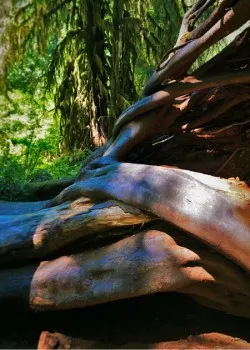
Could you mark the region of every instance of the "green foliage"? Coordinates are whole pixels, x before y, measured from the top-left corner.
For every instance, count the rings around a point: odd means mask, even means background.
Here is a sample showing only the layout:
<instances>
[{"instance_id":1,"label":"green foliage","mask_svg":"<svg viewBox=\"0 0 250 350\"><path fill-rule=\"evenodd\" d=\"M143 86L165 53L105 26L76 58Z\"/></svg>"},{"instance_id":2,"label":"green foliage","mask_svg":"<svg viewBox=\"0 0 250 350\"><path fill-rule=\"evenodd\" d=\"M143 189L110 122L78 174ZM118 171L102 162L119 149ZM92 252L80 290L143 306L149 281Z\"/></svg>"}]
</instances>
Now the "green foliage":
<instances>
[{"instance_id":1,"label":"green foliage","mask_svg":"<svg viewBox=\"0 0 250 350\"><path fill-rule=\"evenodd\" d=\"M14 13L14 23L11 32L12 50L10 56L12 61L23 56L27 49L40 52L49 53L49 68L47 72L47 81L55 100L55 113L60 119L60 128L62 136L62 146L67 150L96 146L104 142L110 135L114 122L121 112L138 98L145 80L151 73L152 69L147 68L150 63L153 68L162 56L164 52L172 46L177 36L183 10L181 0L168 1L152 0L103 0L99 1L85 0L32 0L26 3L15 2ZM28 76L33 69L32 65L28 65L22 74L17 74L20 80L18 85L17 78L15 87L25 92L32 91L35 78L29 81ZM36 65L42 66L48 62L39 60Z\"/></svg>"},{"instance_id":2,"label":"green foliage","mask_svg":"<svg viewBox=\"0 0 250 350\"><path fill-rule=\"evenodd\" d=\"M49 162L41 166L40 167L40 171L39 169L38 174L43 170L46 170L51 176L51 178L56 179L62 178L70 176L75 176L79 170L83 162L91 153L92 152L88 149L81 151L76 151L62 155Z\"/></svg>"},{"instance_id":3,"label":"green foliage","mask_svg":"<svg viewBox=\"0 0 250 350\"><path fill-rule=\"evenodd\" d=\"M22 61L18 61L14 63L8 73L7 82L7 87L9 91L19 90L25 93L33 94L38 84L39 84L41 88L41 79L44 79L44 75L45 75L48 69L49 61L49 55L45 56L34 53L35 52L28 51Z\"/></svg>"},{"instance_id":4,"label":"green foliage","mask_svg":"<svg viewBox=\"0 0 250 350\"><path fill-rule=\"evenodd\" d=\"M2 152L0 158L0 200L24 200L29 199L30 195L28 191L27 183L44 181L52 179L57 179L70 176L75 176L79 169L84 159L90 154L91 150L79 151L75 151L68 154L60 154L58 147L60 139L59 130L52 126L45 137L40 139L34 138L34 133L22 138L11 138L10 142L14 147L21 146L21 150L15 154L7 142L5 147Z\"/></svg>"},{"instance_id":5,"label":"green foliage","mask_svg":"<svg viewBox=\"0 0 250 350\"><path fill-rule=\"evenodd\" d=\"M46 81L44 78L47 73L50 60L50 54L44 56L38 53L28 50L21 61L18 61L12 65L7 77L7 83L9 100L0 95L0 199L11 200L24 200L29 199L30 195L28 191L27 183L35 181L42 181L75 175L80 167L82 161L88 152L73 152L70 154L63 154L60 146L62 138L57 120L53 119L54 104L51 95L46 89Z\"/></svg>"},{"instance_id":6,"label":"green foliage","mask_svg":"<svg viewBox=\"0 0 250 350\"><path fill-rule=\"evenodd\" d=\"M47 71L49 59L49 55L45 56L28 51L22 61L16 62L9 71L7 80L9 100L0 97L0 109L1 113L0 126L0 199L11 200L28 200L30 195L27 183L34 181L44 181L50 179L74 175L80 167L80 156L73 155L69 156L67 155L63 156L60 149L61 139L60 132L57 121L52 119L53 103L50 95L45 89L45 81L43 78Z\"/></svg>"},{"instance_id":7,"label":"green foliage","mask_svg":"<svg viewBox=\"0 0 250 350\"><path fill-rule=\"evenodd\" d=\"M20 165L17 159L14 158L6 160L6 159L0 156L0 168L1 166L0 175L0 200L8 200L12 201L21 200L26 200L25 183L22 178L23 176L23 169Z\"/></svg>"}]
</instances>

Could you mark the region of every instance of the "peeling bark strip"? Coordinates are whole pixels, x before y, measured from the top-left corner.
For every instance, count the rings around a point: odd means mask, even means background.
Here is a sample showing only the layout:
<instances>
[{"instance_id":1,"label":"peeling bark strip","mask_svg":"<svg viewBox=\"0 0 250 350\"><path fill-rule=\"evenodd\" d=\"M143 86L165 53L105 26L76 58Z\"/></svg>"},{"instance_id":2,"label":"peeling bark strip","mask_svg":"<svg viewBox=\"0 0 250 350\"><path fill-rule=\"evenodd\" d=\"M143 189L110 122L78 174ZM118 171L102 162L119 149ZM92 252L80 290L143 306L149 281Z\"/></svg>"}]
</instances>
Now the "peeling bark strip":
<instances>
[{"instance_id":1,"label":"peeling bark strip","mask_svg":"<svg viewBox=\"0 0 250 350\"><path fill-rule=\"evenodd\" d=\"M24 215L16 215L0 216L0 265L17 261L24 261L32 258L40 259L76 241L81 238L86 238L91 241L98 235L106 231L107 238L112 235L107 231L115 228L130 227L133 225L142 225L147 222L154 220L154 218L142 213L139 209L129 207L123 204L112 201L96 204L87 199L82 198L72 203L65 203L57 207L45 209ZM27 209L30 206L26 205Z\"/></svg>"},{"instance_id":2,"label":"peeling bark strip","mask_svg":"<svg viewBox=\"0 0 250 350\"><path fill-rule=\"evenodd\" d=\"M229 181L202 174L184 170L137 164L116 163L112 166L96 169L97 177L84 181L80 181L62 191L60 195L56 197L52 204L56 204L82 196L88 196L114 199L150 212L190 233L195 237L210 245L243 267L246 271L250 272L250 261L249 257L250 245L250 193L249 188L241 183L230 183Z\"/></svg>"}]
</instances>

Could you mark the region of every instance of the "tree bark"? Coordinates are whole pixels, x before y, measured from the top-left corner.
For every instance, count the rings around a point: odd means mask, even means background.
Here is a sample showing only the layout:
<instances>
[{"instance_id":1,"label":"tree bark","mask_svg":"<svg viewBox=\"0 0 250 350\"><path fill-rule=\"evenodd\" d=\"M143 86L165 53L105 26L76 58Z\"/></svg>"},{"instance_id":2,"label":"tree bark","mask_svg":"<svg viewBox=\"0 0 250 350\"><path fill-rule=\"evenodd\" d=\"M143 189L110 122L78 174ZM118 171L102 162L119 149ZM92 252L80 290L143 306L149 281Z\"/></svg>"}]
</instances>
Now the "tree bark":
<instances>
[{"instance_id":1,"label":"tree bark","mask_svg":"<svg viewBox=\"0 0 250 350\"><path fill-rule=\"evenodd\" d=\"M2 92L6 92L6 88L4 86L4 80L6 79L7 69L8 52L10 48L9 32L9 28L11 24L12 16L11 12L12 10L12 2L9 0L3 0L1 4L0 13L0 48L1 46L0 53L0 91Z\"/></svg>"}]
</instances>

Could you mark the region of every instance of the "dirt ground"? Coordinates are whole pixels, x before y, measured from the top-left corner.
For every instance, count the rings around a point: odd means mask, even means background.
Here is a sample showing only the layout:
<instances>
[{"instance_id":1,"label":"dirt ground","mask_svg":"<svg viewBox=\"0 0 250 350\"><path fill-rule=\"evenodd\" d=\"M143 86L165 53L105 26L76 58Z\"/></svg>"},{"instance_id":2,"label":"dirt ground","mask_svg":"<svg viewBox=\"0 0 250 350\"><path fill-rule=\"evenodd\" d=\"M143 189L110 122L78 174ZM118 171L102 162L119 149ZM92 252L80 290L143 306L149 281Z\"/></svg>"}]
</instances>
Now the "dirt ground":
<instances>
[{"instance_id":1,"label":"dirt ground","mask_svg":"<svg viewBox=\"0 0 250 350\"><path fill-rule=\"evenodd\" d=\"M137 298L132 300L125 300L83 309L64 312L52 312L27 314L19 313L9 313L1 315L0 348L37 348L41 331L62 333L71 338L65 344L57 345L62 348L85 348L89 349L106 348L148 348L167 349L176 348L181 349L194 348L198 349L225 348L231 349L238 348L250 348L246 341L250 342L250 319L238 318L213 310L201 306L188 297L175 294L167 293Z\"/></svg>"}]
</instances>

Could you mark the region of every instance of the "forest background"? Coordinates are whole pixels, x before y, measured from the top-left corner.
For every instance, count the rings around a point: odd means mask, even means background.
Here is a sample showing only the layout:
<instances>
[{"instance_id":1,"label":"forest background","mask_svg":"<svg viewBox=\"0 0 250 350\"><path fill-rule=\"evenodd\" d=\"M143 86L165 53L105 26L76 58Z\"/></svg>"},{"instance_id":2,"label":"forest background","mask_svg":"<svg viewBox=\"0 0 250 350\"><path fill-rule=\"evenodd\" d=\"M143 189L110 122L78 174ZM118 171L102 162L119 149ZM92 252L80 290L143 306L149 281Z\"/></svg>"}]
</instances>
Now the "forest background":
<instances>
[{"instance_id":1,"label":"forest background","mask_svg":"<svg viewBox=\"0 0 250 350\"><path fill-rule=\"evenodd\" d=\"M0 164L0 200L34 200L33 195L29 189L33 183L74 176L87 156L109 138L115 121L123 110L141 97L141 92L146 81L166 51L172 48L178 35L180 24L185 11L195 2L191 0L58 0L38 0L16 1L4 0L0 14ZM194 65L198 66L216 54L225 43L225 40L208 50Z\"/></svg>"}]
</instances>

